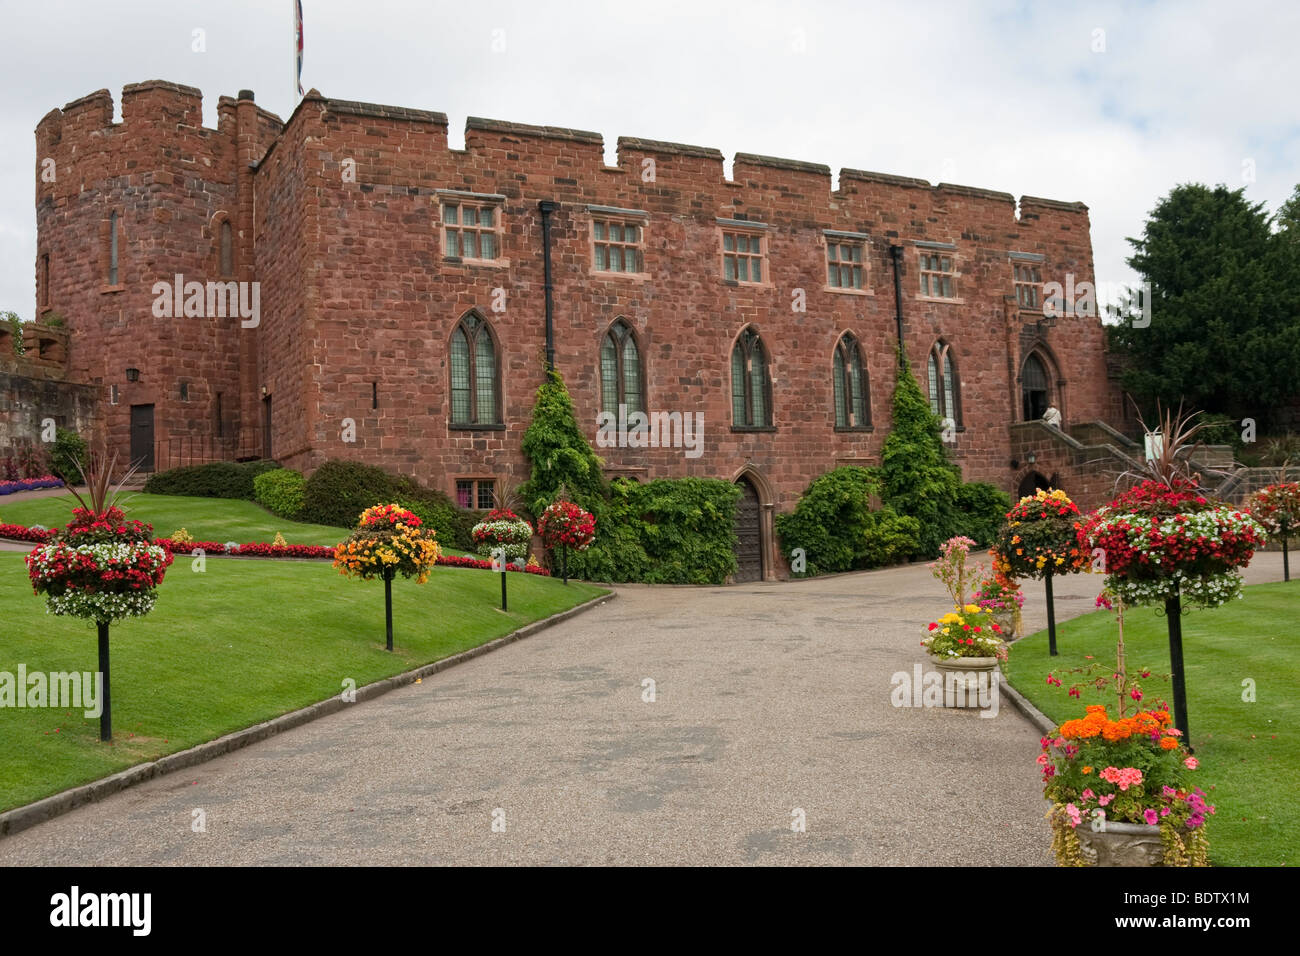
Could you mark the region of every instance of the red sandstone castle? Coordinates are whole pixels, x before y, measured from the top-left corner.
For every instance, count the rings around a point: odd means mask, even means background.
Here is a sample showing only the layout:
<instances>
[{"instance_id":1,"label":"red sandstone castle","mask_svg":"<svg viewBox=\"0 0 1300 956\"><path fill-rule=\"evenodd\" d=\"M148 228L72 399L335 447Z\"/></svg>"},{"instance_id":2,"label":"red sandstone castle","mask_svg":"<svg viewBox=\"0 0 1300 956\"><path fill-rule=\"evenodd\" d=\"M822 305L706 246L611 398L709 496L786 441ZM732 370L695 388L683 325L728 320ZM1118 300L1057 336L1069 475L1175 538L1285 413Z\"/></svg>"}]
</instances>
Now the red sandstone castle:
<instances>
[{"instance_id":1,"label":"red sandstone castle","mask_svg":"<svg viewBox=\"0 0 1300 956\"><path fill-rule=\"evenodd\" d=\"M841 464L877 464L888 428L900 329L906 357L937 413L950 421L950 450L968 480L986 480L1014 494L1050 479L1091 504L1107 497L1108 482L1092 451L1124 440L1101 421L1122 421L1096 316L1044 317L1043 284L1094 279L1086 206L842 168L836 189L826 165L739 153L729 179L717 149L619 137L617 166L607 166L599 133L469 118L463 150L449 149L445 114L331 99L311 90L285 122L256 106L251 91L220 99L217 129L203 128L199 90L153 80L124 88L120 124L105 89L48 113L37 128L38 318L55 311L65 318L70 366L99 390L97 425L112 446L151 467L260 453L307 472L328 458L355 458L413 475L469 507L486 507L525 478L530 467L519 447L546 364L549 280L555 361L594 444L600 412L702 418L700 448L601 446L611 476L717 476L743 485L740 527L742 574L771 577L784 567L772 537L772 511L789 509L814 477ZM1050 403L1064 416L1060 430L1039 421Z\"/></svg>"}]
</instances>

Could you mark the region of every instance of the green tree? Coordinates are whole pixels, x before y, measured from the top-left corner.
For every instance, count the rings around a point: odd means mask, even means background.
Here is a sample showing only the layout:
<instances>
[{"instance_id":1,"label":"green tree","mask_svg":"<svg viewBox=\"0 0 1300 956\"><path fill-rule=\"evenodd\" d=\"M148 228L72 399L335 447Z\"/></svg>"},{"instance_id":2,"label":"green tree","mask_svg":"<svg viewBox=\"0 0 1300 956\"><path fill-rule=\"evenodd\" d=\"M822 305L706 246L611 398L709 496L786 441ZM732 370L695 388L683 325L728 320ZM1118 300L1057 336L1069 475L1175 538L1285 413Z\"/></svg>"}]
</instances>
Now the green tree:
<instances>
[{"instance_id":1,"label":"green tree","mask_svg":"<svg viewBox=\"0 0 1300 956\"><path fill-rule=\"evenodd\" d=\"M1176 407L1180 402L1239 420L1248 416L1267 426L1276 410L1297 391L1300 375L1300 299L1295 288L1300 282L1300 248L1287 240L1288 223L1275 233L1262 203L1249 203L1242 189L1186 184L1177 186L1155 206L1140 238L1128 240L1135 250L1128 263L1151 288L1150 324L1126 314L1109 332L1112 348L1130 358L1121 383L1147 412L1159 401ZM1293 219L1300 202L1283 207Z\"/></svg>"},{"instance_id":2,"label":"green tree","mask_svg":"<svg viewBox=\"0 0 1300 956\"><path fill-rule=\"evenodd\" d=\"M940 544L960 531L956 506L961 481L960 470L949 461L943 444L940 419L933 413L914 376L900 355L898 374L893 396L893 419L890 432L884 443L880 473L882 503L897 514L916 518L920 523L920 556L936 556Z\"/></svg>"},{"instance_id":3,"label":"green tree","mask_svg":"<svg viewBox=\"0 0 1300 956\"><path fill-rule=\"evenodd\" d=\"M578 425L571 398L560 374L549 369L546 381L539 387L531 421L522 439L521 448L531 461L531 477L519 487L518 493L527 508L535 517L560 496L562 489L568 499L599 516L606 491L601 459L597 456Z\"/></svg>"}]
</instances>

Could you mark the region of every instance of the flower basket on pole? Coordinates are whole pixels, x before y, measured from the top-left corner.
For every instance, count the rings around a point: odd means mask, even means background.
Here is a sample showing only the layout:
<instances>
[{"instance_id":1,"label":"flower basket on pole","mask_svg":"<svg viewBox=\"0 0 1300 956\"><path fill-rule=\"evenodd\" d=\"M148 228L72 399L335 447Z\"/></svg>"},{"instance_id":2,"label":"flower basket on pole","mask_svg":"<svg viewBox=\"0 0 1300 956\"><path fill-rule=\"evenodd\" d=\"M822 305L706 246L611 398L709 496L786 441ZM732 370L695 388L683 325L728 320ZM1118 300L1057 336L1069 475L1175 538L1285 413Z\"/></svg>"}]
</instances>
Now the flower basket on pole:
<instances>
[{"instance_id":1,"label":"flower basket on pole","mask_svg":"<svg viewBox=\"0 0 1300 956\"><path fill-rule=\"evenodd\" d=\"M547 548L559 551L563 582L567 585L567 554L569 550L580 552L586 549L595 538L595 517L571 501L556 501L546 508L538 522L538 532Z\"/></svg>"},{"instance_id":2,"label":"flower basket on pole","mask_svg":"<svg viewBox=\"0 0 1300 956\"><path fill-rule=\"evenodd\" d=\"M1080 522L1077 533L1080 547L1091 553L1100 551L1107 588L1127 605L1163 605L1168 627L1175 724L1191 749L1183 665L1181 615L1185 605L1213 608L1241 595L1241 571L1264 541L1265 529L1245 511L1208 498L1199 491L1200 476L1190 470L1191 438L1204 426L1190 424L1197 412L1185 416L1164 411L1159 430L1164 437L1143 473L1150 476Z\"/></svg>"},{"instance_id":3,"label":"flower basket on pole","mask_svg":"<svg viewBox=\"0 0 1300 956\"><path fill-rule=\"evenodd\" d=\"M1248 506L1249 513L1264 529L1269 536L1281 541L1283 558L1284 580L1289 582L1289 560L1288 539L1290 534L1300 529L1300 482L1281 482L1265 487L1251 496Z\"/></svg>"},{"instance_id":4,"label":"flower basket on pole","mask_svg":"<svg viewBox=\"0 0 1300 956\"><path fill-rule=\"evenodd\" d=\"M397 574L425 583L440 554L435 531L421 528L422 522L416 515L396 504L374 506L361 513L357 528L336 548L334 565L342 574L365 580L378 577L383 579L385 587L386 633L386 649L393 651L393 632L391 583Z\"/></svg>"},{"instance_id":5,"label":"flower basket on pole","mask_svg":"<svg viewBox=\"0 0 1300 956\"><path fill-rule=\"evenodd\" d=\"M1045 583L1048 620L1049 652L1052 657L1057 655L1055 618L1052 579L1057 575L1090 570L1088 552L1081 548L1076 538L1075 526L1080 514L1079 509L1062 490L1039 490L1033 495L1022 498L1006 515L1006 521L995 544L999 564L1010 578L1042 578Z\"/></svg>"},{"instance_id":6,"label":"flower basket on pole","mask_svg":"<svg viewBox=\"0 0 1300 956\"><path fill-rule=\"evenodd\" d=\"M152 526L130 519L109 500L110 478L117 456L105 466L102 456L93 456L90 473L82 472L89 493L86 500L70 485L69 489L83 506L72 510L72 520L48 542L34 549L25 559L35 594L46 596L47 612L93 620L97 626L99 669L103 683L103 706L100 718L100 741L110 741L112 736L109 641L111 622L146 615L156 603L157 590L174 558L165 549L152 543Z\"/></svg>"}]
</instances>

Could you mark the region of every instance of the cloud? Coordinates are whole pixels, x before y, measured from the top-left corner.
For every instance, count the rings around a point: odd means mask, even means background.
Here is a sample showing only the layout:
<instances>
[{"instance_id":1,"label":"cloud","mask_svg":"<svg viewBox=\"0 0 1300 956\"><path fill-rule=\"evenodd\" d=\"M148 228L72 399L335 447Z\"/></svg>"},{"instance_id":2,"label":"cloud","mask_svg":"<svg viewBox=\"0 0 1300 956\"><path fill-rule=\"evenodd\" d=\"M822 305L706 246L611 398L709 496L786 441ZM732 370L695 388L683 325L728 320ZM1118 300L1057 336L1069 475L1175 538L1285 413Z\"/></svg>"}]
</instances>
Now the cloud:
<instances>
[{"instance_id":1,"label":"cloud","mask_svg":"<svg viewBox=\"0 0 1300 956\"><path fill-rule=\"evenodd\" d=\"M1082 202L1090 206L1098 280L1128 281L1126 236L1137 236L1156 201L1178 182L1246 184L1248 196L1275 209L1300 181L1300 126L1286 105L1300 78L1292 40L1300 30L1300 6L1284 0L1241 5L1189 2L1035 4L1005 0L977 3L722 2L701 0L605 5L559 2L401 3L306 0L304 84L330 96L438 110L450 115L454 145L466 115L593 129L604 135L610 153L619 134L655 138L827 163ZM0 183L0 306L31 316L34 296L33 128L46 111L92 91L155 77L202 88L206 123L214 124L217 96L252 87L262 105L286 117L294 104L290 6L242 0L179 4L160 1L108 5L28 3L8 9L0 49L8 93L0 107ZM192 52L194 29L204 29L205 53ZM1249 159L1257 179L1243 182Z\"/></svg>"}]
</instances>

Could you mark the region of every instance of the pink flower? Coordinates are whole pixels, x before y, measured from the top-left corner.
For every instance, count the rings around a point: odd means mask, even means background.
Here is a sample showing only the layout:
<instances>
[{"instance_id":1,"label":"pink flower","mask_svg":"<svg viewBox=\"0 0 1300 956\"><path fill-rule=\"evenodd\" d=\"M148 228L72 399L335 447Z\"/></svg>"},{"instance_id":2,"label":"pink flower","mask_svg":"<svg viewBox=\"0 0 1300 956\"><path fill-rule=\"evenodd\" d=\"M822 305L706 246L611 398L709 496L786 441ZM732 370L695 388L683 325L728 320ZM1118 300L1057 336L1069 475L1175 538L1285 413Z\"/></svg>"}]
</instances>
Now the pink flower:
<instances>
[{"instance_id":1,"label":"pink flower","mask_svg":"<svg viewBox=\"0 0 1300 956\"><path fill-rule=\"evenodd\" d=\"M1154 825L1159 822L1159 817L1155 810L1148 808L1142 813L1147 824Z\"/></svg>"},{"instance_id":2,"label":"pink flower","mask_svg":"<svg viewBox=\"0 0 1300 956\"><path fill-rule=\"evenodd\" d=\"M1167 798L1174 798L1177 794L1176 790L1166 785L1162 786L1162 794Z\"/></svg>"},{"instance_id":3,"label":"pink flower","mask_svg":"<svg viewBox=\"0 0 1300 956\"><path fill-rule=\"evenodd\" d=\"M1048 762L1049 759L1047 753L1041 753L1037 758L1037 763L1041 766L1045 766Z\"/></svg>"},{"instance_id":4,"label":"pink flower","mask_svg":"<svg viewBox=\"0 0 1300 956\"><path fill-rule=\"evenodd\" d=\"M1199 765L1199 761L1194 757L1189 756L1184 761L1185 766L1189 769L1196 770Z\"/></svg>"},{"instance_id":5,"label":"pink flower","mask_svg":"<svg viewBox=\"0 0 1300 956\"><path fill-rule=\"evenodd\" d=\"M1077 827L1081 821L1081 815L1079 809L1072 803L1067 803L1065 809L1070 820L1072 827Z\"/></svg>"},{"instance_id":6,"label":"pink flower","mask_svg":"<svg viewBox=\"0 0 1300 956\"><path fill-rule=\"evenodd\" d=\"M1082 799L1087 800L1085 801L1094 799L1095 795L1093 791L1089 788L1084 790L1081 795Z\"/></svg>"},{"instance_id":7,"label":"pink flower","mask_svg":"<svg viewBox=\"0 0 1300 956\"><path fill-rule=\"evenodd\" d=\"M1104 807L1114 800L1114 794L1108 794L1100 797L1098 799L1099 806Z\"/></svg>"}]
</instances>

